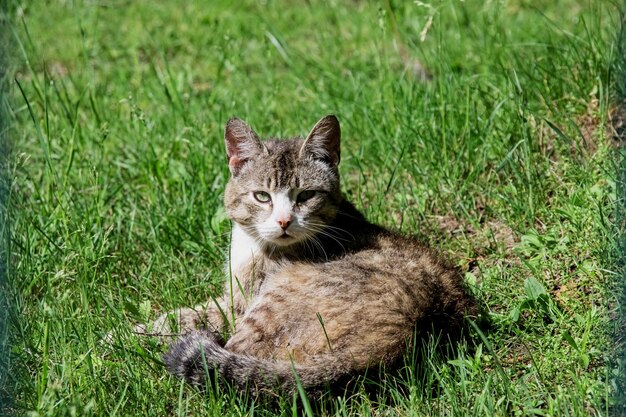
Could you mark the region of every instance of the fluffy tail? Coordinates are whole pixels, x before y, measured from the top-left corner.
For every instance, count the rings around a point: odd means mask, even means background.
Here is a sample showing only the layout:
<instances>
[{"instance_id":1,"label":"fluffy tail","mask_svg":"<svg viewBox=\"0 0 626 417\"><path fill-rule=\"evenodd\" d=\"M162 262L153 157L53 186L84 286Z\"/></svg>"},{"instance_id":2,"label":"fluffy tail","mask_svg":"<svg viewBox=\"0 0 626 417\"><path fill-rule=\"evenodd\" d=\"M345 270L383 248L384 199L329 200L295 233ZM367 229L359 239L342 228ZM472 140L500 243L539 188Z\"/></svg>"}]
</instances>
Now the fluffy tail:
<instances>
[{"instance_id":1,"label":"fluffy tail","mask_svg":"<svg viewBox=\"0 0 626 417\"><path fill-rule=\"evenodd\" d=\"M164 360L168 371L192 384L203 386L213 370L217 370L221 376L240 389L250 388L254 393L266 390L281 389L287 392L294 392L297 387L295 375L296 373L303 388L309 390L320 388L350 373L351 369L350 365L351 359L328 355L317 357L311 364L303 365L288 361L276 361L259 359L248 355L231 352L219 345L211 333L195 331L186 335L176 342L164 356Z\"/></svg>"}]
</instances>

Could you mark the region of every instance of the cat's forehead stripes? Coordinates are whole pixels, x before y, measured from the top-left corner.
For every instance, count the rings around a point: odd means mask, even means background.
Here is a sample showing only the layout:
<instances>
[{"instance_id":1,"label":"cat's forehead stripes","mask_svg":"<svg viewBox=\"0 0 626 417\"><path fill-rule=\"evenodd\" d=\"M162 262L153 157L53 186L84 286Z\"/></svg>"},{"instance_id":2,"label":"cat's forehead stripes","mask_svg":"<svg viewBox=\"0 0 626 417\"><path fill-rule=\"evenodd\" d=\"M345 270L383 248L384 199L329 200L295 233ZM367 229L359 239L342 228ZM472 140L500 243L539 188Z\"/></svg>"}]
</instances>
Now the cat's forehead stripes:
<instances>
[{"instance_id":1,"label":"cat's forehead stripes","mask_svg":"<svg viewBox=\"0 0 626 417\"><path fill-rule=\"evenodd\" d=\"M274 187L277 189L283 189L289 187L291 180L293 176L296 163L294 156L286 152L280 152L274 160L271 168L274 179Z\"/></svg>"},{"instance_id":2,"label":"cat's forehead stripes","mask_svg":"<svg viewBox=\"0 0 626 417\"><path fill-rule=\"evenodd\" d=\"M265 177L264 185L271 191L283 189L296 188L300 185L299 174L297 168L298 162L298 156L297 151L302 142L296 141L285 141L274 140L265 142L269 153L269 159L266 164Z\"/></svg>"}]
</instances>

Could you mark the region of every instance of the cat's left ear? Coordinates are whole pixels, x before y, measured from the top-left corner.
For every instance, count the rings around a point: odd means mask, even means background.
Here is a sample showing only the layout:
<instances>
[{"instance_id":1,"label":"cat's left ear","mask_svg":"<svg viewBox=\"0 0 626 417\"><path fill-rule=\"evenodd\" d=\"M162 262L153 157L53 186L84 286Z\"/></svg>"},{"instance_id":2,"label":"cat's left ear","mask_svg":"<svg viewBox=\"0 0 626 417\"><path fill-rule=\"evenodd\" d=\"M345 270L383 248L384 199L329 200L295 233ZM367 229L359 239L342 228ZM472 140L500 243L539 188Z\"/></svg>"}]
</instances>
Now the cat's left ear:
<instances>
[{"instance_id":1,"label":"cat's left ear","mask_svg":"<svg viewBox=\"0 0 626 417\"><path fill-rule=\"evenodd\" d=\"M333 115L327 115L318 121L308 135L299 152L300 157L307 155L311 155L315 158L325 160L336 166L340 161L340 127L338 119Z\"/></svg>"},{"instance_id":2,"label":"cat's left ear","mask_svg":"<svg viewBox=\"0 0 626 417\"><path fill-rule=\"evenodd\" d=\"M261 143L259 138L252 128L243 121L237 118L231 118L226 124L224 137L228 161L230 170L233 175L237 175L244 164L266 149Z\"/></svg>"}]
</instances>

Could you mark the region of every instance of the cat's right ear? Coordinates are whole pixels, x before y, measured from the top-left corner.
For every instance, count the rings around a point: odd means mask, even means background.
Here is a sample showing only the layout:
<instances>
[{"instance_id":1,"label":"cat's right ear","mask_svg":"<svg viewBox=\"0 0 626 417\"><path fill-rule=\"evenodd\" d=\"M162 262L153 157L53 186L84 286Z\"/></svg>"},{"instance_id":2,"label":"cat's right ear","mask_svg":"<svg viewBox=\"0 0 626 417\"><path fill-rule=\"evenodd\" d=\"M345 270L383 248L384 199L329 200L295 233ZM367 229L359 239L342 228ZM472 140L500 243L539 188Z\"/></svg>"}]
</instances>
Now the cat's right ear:
<instances>
[{"instance_id":1,"label":"cat's right ear","mask_svg":"<svg viewBox=\"0 0 626 417\"><path fill-rule=\"evenodd\" d=\"M318 121L306 138L299 152L300 157L307 155L311 155L315 158L327 161L333 166L337 166L340 160L340 127L338 119L333 115L327 115Z\"/></svg>"},{"instance_id":2,"label":"cat's right ear","mask_svg":"<svg viewBox=\"0 0 626 417\"><path fill-rule=\"evenodd\" d=\"M224 137L229 167L232 175L237 175L243 165L255 156L263 151L263 147L258 136L249 125L240 119L236 118L232 118L226 123Z\"/></svg>"}]
</instances>

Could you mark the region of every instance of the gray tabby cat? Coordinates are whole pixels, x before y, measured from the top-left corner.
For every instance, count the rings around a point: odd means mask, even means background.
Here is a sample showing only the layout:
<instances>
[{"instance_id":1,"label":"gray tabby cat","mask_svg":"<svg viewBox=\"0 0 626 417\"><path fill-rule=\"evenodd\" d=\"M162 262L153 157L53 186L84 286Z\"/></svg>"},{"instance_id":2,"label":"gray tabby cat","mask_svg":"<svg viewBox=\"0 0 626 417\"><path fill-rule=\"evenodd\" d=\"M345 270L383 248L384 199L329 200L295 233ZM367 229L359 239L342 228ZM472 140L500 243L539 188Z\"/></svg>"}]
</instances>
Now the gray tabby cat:
<instances>
[{"instance_id":1,"label":"gray tabby cat","mask_svg":"<svg viewBox=\"0 0 626 417\"><path fill-rule=\"evenodd\" d=\"M305 389L316 390L343 377L380 365L393 365L405 352L416 328L438 327L449 330L461 328L465 315L476 315L475 301L468 295L459 272L445 264L430 250L411 238L401 236L368 222L341 194L338 167L340 159L340 129L338 119L332 115L321 118L306 138L260 141L256 133L240 119L231 119L225 127L225 142L231 177L225 192L225 207L233 225L228 275L224 296L203 306L175 311L174 315L183 336L164 357L168 370L192 383L202 385L213 369L235 386L254 391L275 388L293 391L296 386L294 370ZM169 331L166 315L156 322L160 331Z\"/></svg>"}]
</instances>

